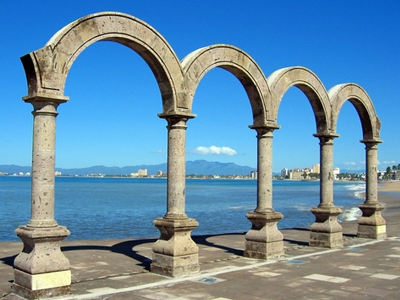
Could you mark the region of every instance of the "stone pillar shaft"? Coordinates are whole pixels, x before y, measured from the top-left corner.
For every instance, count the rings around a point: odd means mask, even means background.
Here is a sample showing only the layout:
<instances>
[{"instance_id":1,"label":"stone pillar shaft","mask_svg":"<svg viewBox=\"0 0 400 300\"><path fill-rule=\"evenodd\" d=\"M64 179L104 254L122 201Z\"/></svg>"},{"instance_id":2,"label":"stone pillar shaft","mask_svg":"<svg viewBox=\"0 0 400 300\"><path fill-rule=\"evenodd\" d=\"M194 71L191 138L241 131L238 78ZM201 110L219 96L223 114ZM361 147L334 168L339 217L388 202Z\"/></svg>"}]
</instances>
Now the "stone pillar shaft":
<instances>
[{"instance_id":1,"label":"stone pillar shaft","mask_svg":"<svg viewBox=\"0 0 400 300\"><path fill-rule=\"evenodd\" d=\"M185 175L186 128L187 116L161 116L167 119L168 125L168 170L167 193L167 214L162 218L158 218L152 222L160 230L160 237L152 247L153 255L153 260L150 267L151 272L172 277L191 274L199 272L200 268L198 260L198 247L191 237L191 231L198 226L198 222L194 219L188 218L185 212Z\"/></svg>"},{"instance_id":2,"label":"stone pillar shaft","mask_svg":"<svg viewBox=\"0 0 400 300\"><path fill-rule=\"evenodd\" d=\"M341 212L340 208L334 206L333 201L333 183L334 179L333 172L333 139L338 135L316 135L320 141L320 165L321 169L320 176L320 203L317 207L312 209L311 212L315 215L316 219L314 223L311 225L310 242L309 241L310 246L330 248L339 248L343 246L342 226L338 223L337 218Z\"/></svg>"},{"instance_id":3,"label":"stone pillar shaft","mask_svg":"<svg viewBox=\"0 0 400 300\"><path fill-rule=\"evenodd\" d=\"M378 203L378 193L377 174L378 152L378 143L370 143L366 142L366 171L366 200L364 204Z\"/></svg>"},{"instance_id":4,"label":"stone pillar shaft","mask_svg":"<svg viewBox=\"0 0 400 300\"><path fill-rule=\"evenodd\" d=\"M257 132L258 133L257 138L258 157L257 164L257 207L255 212L262 212L273 211L272 204L272 139L273 137L272 130L258 129Z\"/></svg>"},{"instance_id":5,"label":"stone pillar shaft","mask_svg":"<svg viewBox=\"0 0 400 300\"><path fill-rule=\"evenodd\" d=\"M333 182L334 178L333 173L333 137L320 137L320 202L319 207L328 207L333 206Z\"/></svg>"},{"instance_id":6,"label":"stone pillar shaft","mask_svg":"<svg viewBox=\"0 0 400 300\"><path fill-rule=\"evenodd\" d=\"M362 140L361 142L365 144L366 148L366 201L358 207L362 210L362 215L358 221L358 231L357 236L361 238L384 239L386 238L386 222L381 213L385 206L378 201L377 174L378 152L378 144L382 141L378 140Z\"/></svg>"},{"instance_id":7,"label":"stone pillar shaft","mask_svg":"<svg viewBox=\"0 0 400 300\"><path fill-rule=\"evenodd\" d=\"M35 97L24 100L34 106L33 134L32 167L31 214L31 218L27 225L18 227L15 232L22 241L24 246L23 251L14 259L14 275L13 292L25 298L31 299L44 298L63 295L70 292L71 280L70 263L60 250L61 242L71 233L64 227L58 225L54 218L55 163L55 145L57 106L67 100Z\"/></svg>"},{"instance_id":8,"label":"stone pillar shaft","mask_svg":"<svg viewBox=\"0 0 400 300\"><path fill-rule=\"evenodd\" d=\"M187 218L185 211L185 177L186 175L185 171L186 131L186 123L187 119L181 118L178 119L174 118L168 118L168 147L167 194L167 211L166 218Z\"/></svg>"},{"instance_id":9,"label":"stone pillar shaft","mask_svg":"<svg viewBox=\"0 0 400 300\"><path fill-rule=\"evenodd\" d=\"M244 256L253 258L266 259L273 259L284 255L283 246L283 236L277 227L277 223L283 218L282 214L273 210L272 203L272 146L273 130L279 128L278 126L268 127L261 127L249 126L257 131L257 147L258 151L257 162L257 207L254 212L249 212L246 216L252 224L252 228L246 233L245 238L246 239L245 246Z\"/></svg>"},{"instance_id":10,"label":"stone pillar shaft","mask_svg":"<svg viewBox=\"0 0 400 300\"><path fill-rule=\"evenodd\" d=\"M55 161L55 144L56 122L56 117L58 114L56 110L58 104L52 103L41 103L33 102L34 109L33 114L34 118L33 125L33 139L32 162L32 169L31 218L27 226L32 227L49 227L58 226L54 218Z\"/></svg>"}]
</instances>

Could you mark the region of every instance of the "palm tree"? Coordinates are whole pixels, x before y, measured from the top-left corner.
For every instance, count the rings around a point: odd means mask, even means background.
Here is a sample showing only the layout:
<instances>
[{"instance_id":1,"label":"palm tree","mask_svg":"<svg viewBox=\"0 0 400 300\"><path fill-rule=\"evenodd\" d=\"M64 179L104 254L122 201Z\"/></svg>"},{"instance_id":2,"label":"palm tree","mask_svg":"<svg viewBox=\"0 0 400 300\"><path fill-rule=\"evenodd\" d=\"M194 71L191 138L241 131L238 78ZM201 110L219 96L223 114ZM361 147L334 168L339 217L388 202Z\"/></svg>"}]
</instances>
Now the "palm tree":
<instances>
[{"instance_id":1,"label":"palm tree","mask_svg":"<svg viewBox=\"0 0 400 300\"><path fill-rule=\"evenodd\" d=\"M392 171L389 165L386 170L386 174L385 175L386 179L390 179L393 177L391 175Z\"/></svg>"}]
</instances>

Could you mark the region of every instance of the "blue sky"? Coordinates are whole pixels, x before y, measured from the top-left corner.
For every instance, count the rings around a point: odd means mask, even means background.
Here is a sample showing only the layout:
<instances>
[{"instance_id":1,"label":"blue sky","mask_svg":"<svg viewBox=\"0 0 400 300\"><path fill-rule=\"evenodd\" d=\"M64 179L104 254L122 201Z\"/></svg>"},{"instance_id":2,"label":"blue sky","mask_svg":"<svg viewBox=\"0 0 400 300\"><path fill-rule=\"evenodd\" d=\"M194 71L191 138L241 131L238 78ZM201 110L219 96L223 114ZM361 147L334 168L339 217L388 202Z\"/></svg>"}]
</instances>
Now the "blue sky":
<instances>
[{"instance_id":1,"label":"blue sky","mask_svg":"<svg viewBox=\"0 0 400 300\"><path fill-rule=\"evenodd\" d=\"M400 1L150 1L54 1L2 1L1 6L2 14L0 30L2 63L0 67L0 142L0 164L31 165L32 107L20 99L27 94L25 75L19 57L42 47L60 29L69 23L88 14L103 11L118 11L130 14L148 23L164 36L180 59L198 48L218 43L231 44L241 48L252 56L267 76L279 68L299 65L312 69L328 89L337 84L351 82L361 85L371 97L382 123L381 139L385 142L379 146L379 170L400 162L399 151L400 146L398 114L400 110L400 39ZM120 166L162 163L166 161L167 137L166 121L157 117L162 110L160 92L150 69L136 53L122 45L110 42L98 42L89 47L77 58L67 78L65 94L71 99L59 107L57 121L57 148L56 165L63 168L86 167L95 165ZM256 167L256 132L247 128L252 122L250 105L244 89L233 75L222 69L214 69L203 78L195 95L193 111L198 116L187 123L187 160L205 159L211 161L230 162ZM274 172L285 168L305 168L319 162L319 140L312 136L317 131L310 104L301 91L294 87L284 95L278 117L279 130L274 132ZM364 169L365 154L360 122L354 107L346 102L339 117L338 130L341 138L335 139L334 154L334 166L343 169Z\"/></svg>"}]
</instances>

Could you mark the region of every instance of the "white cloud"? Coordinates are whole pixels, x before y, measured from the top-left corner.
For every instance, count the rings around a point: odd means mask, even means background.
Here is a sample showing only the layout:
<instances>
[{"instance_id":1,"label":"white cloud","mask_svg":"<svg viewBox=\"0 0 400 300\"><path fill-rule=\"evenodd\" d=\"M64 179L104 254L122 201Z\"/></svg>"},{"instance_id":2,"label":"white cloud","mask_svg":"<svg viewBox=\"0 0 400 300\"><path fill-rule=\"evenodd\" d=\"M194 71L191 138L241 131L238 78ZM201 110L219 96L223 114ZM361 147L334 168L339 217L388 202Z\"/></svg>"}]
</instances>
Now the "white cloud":
<instances>
[{"instance_id":1,"label":"white cloud","mask_svg":"<svg viewBox=\"0 0 400 300\"><path fill-rule=\"evenodd\" d=\"M229 147L227 147L223 146L223 147L212 146L208 147L200 146L191 151L191 153L195 154L204 155L223 155L232 156L237 155L237 151Z\"/></svg>"},{"instance_id":2,"label":"white cloud","mask_svg":"<svg viewBox=\"0 0 400 300\"><path fill-rule=\"evenodd\" d=\"M383 161L382 164L388 164L392 165L397 164L397 162L393 160L391 161Z\"/></svg>"},{"instance_id":3,"label":"white cloud","mask_svg":"<svg viewBox=\"0 0 400 300\"><path fill-rule=\"evenodd\" d=\"M350 166L355 166L356 164L356 162L343 162L343 165Z\"/></svg>"},{"instance_id":4,"label":"white cloud","mask_svg":"<svg viewBox=\"0 0 400 300\"><path fill-rule=\"evenodd\" d=\"M157 150L151 153L158 154L165 154L166 152L165 151L160 149L161 150Z\"/></svg>"}]
</instances>

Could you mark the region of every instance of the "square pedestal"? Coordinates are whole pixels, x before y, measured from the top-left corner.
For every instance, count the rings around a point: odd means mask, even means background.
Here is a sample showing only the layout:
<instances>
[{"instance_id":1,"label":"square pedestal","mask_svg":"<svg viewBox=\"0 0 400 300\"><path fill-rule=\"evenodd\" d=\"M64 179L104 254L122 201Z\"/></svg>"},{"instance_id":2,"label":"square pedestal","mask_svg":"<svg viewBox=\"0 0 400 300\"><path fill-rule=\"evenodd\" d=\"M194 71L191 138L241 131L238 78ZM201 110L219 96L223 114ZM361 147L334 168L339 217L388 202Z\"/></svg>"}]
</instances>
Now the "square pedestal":
<instances>
[{"instance_id":1,"label":"square pedestal","mask_svg":"<svg viewBox=\"0 0 400 300\"><path fill-rule=\"evenodd\" d=\"M358 230L357 237L360 238L376 239L379 240L386 239L387 235L386 230L386 225L376 225L378 226L372 225L363 225L359 224L358 226Z\"/></svg>"},{"instance_id":2,"label":"square pedestal","mask_svg":"<svg viewBox=\"0 0 400 300\"><path fill-rule=\"evenodd\" d=\"M314 208L310 211L316 216L316 221L311 225L311 229L309 245L312 247L335 248L343 248L343 241L342 226L338 223L337 218L342 211L340 208L333 206L328 206L326 207L322 206L320 207Z\"/></svg>"},{"instance_id":3,"label":"square pedestal","mask_svg":"<svg viewBox=\"0 0 400 300\"><path fill-rule=\"evenodd\" d=\"M150 266L151 272L162 275L167 276L174 277L193 274L200 272L200 267L198 263L198 254L187 255L175 257L160 254L156 253L153 253L153 261Z\"/></svg>"},{"instance_id":4,"label":"square pedestal","mask_svg":"<svg viewBox=\"0 0 400 300\"><path fill-rule=\"evenodd\" d=\"M245 240L246 238L244 256L246 257L269 260L267 259L274 259L284 255L283 244L283 234L277 229L277 224L283 217L282 213L271 211L266 213L254 212L250 212L245 216L252 222L252 228L245 234Z\"/></svg>"},{"instance_id":5,"label":"square pedestal","mask_svg":"<svg viewBox=\"0 0 400 300\"><path fill-rule=\"evenodd\" d=\"M191 236L191 231L198 226L198 221L189 218L181 219L158 218L152 223L160 230L161 236L152 247L153 253L153 261L150 267L151 272L162 275L174 277L198 273L200 269L198 261L198 247L192 239Z\"/></svg>"},{"instance_id":6,"label":"square pedestal","mask_svg":"<svg viewBox=\"0 0 400 300\"><path fill-rule=\"evenodd\" d=\"M271 242L268 243L251 241L246 241L245 244L245 249L244 256L246 257L260 259L274 259L283 256L283 241Z\"/></svg>"},{"instance_id":7,"label":"square pedestal","mask_svg":"<svg viewBox=\"0 0 400 300\"><path fill-rule=\"evenodd\" d=\"M367 203L358 205L362 212L362 216L358 219L358 230L357 237L362 238L376 239L379 240L387 238L386 227L386 222L382 215L382 210L386 207L380 203Z\"/></svg>"},{"instance_id":8,"label":"square pedestal","mask_svg":"<svg viewBox=\"0 0 400 300\"><path fill-rule=\"evenodd\" d=\"M312 247L334 248L342 248L343 246L343 241L342 232L326 233L328 232L312 232L311 231L310 236L309 246Z\"/></svg>"},{"instance_id":9,"label":"square pedestal","mask_svg":"<svg viewBox=\"0 0 400 300\"><path fill-rule=\"evenodd\" d=\"M20 270L14 269L14 282L12 288L14 293L27 299L47 298L59 296L71 293L71 272L68 270L56 272L52 272L40 274L35 274L33 275Z\"/></svg>"}]
</instances>

